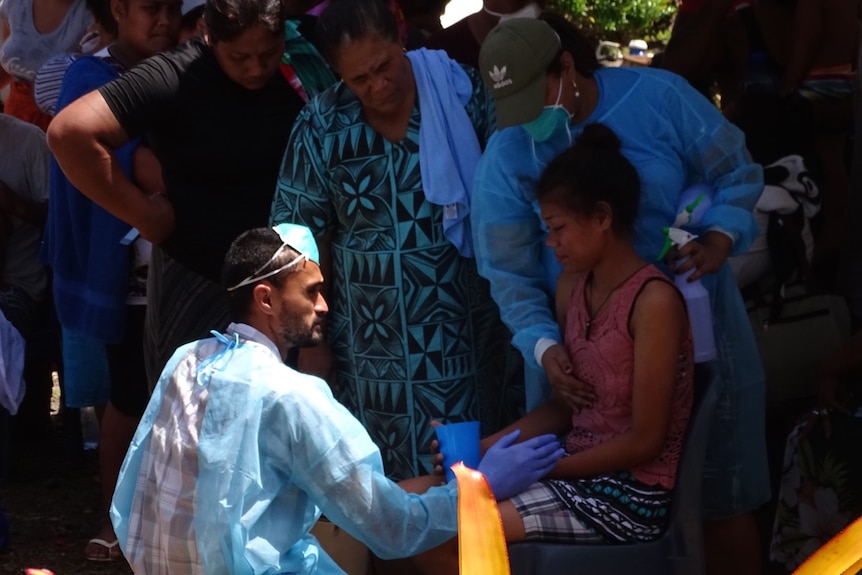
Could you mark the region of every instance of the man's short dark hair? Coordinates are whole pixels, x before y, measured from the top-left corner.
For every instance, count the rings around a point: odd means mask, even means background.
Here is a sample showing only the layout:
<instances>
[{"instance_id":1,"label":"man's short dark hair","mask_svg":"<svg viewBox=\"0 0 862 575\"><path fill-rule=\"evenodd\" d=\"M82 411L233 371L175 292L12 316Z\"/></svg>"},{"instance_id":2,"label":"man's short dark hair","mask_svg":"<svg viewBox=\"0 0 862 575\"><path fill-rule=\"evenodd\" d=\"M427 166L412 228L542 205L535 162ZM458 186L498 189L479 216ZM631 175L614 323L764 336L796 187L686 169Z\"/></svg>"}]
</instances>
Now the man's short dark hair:
<instances>
[{"instance_id":1,"label":"man's short dark hair","mask_svg":"<svg viewBox=\"0 0 862 575\"><path fill-rule=\"evenodd\" d=\"M267 264L268 261L283 244L281 237L271 228L263 227L245 231L234 240L225 256L221 277L221 283L227 289L254 275L262 275L283 265L300 256L299 252L290 247L285 247L274 261ZM249 284L228 292L231 318L235 321L246 320L250 310L253 288L261 281L268 281L278 289L282 288L288 274L299 270L302 266L292 266L291 268L264 279ZM259 269L265 265L265 269Z\"/></svg>"}]
</instances>

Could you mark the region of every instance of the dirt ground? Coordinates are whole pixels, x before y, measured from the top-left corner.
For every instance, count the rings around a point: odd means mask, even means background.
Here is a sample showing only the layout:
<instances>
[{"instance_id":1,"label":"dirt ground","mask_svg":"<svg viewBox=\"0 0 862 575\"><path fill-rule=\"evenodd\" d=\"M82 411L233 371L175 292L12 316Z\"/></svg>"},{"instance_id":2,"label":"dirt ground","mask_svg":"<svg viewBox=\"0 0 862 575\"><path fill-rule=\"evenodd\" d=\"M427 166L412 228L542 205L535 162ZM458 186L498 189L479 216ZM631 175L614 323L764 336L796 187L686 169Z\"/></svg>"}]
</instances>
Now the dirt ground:
<instances>
[{"instance_id":1,"label":"dirt ground","mask_svg":"<svg viewBox=\"0 0 862 575\"><path fill-rule=\"evenodd\" d=\"M7 479L0 483L0 501L10 522L11 532L7 548L0 552L0 574L22 575L28 567L47 569L57 575L89 574L98 575L129 575L131 570L125 562L99 563L87 561L82 550L98 528L99 486L97 478L97 457L95 451L74 451L68 448L62 424L55 414L53 428L38 439L24 439L17 437L13 439Z\"/></svg>"}]
</instances>

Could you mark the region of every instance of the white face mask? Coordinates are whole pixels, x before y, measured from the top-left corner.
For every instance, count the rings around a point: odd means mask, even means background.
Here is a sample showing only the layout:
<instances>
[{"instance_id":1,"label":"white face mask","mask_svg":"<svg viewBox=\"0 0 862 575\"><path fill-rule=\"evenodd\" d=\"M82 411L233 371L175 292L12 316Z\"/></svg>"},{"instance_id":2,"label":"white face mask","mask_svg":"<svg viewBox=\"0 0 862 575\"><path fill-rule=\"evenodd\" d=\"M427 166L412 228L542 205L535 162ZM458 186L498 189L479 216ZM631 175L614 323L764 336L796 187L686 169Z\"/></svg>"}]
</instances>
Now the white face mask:
<instances>
[{"instance_id":1,"label":"white face mask","mask_svg":"<svg viewBox=\"0 0 862 575\"><path fill-rule=\"evenodd\" d=\"M490 15L498 17L501 22L515 18L538 18L541 12L541 9L537 3L533 2L514 12L505 14L492 11L483 6L483 10Z\"/></svg>"}]
</instances>

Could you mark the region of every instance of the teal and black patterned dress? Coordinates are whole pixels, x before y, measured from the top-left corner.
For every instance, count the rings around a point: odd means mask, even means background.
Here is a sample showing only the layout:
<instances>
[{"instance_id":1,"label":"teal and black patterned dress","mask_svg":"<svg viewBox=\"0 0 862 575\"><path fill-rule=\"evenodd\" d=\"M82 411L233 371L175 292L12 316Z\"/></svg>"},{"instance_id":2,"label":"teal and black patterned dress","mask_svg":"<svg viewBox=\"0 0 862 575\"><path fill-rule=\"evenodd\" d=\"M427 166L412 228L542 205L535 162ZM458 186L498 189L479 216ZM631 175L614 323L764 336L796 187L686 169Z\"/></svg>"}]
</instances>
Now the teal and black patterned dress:
<instances>
[{"instance_id":1,"label":"teal and black patterned dress","mask_svg":"<svg viewBox=\"0 0 862 575\"><path fill-rule=\"evenodd\" d=\"M419 162L420 109L414 107L404 141L390 142L365 123L360 101L340 82L309 102L296 121L285 155L271 214L273 224L287 221L308 225L318 237L332 232L332 277L325 278L330 287L328 336L337 364L339 399L360 419L381 450L387 475L396 480L430 472L431 419L452 422L480 419L484 434L493 432L516 417L523 401L522 379L514 362L521 361L509 345L510 336L489 293L488 283L477 274L475 260L462 257L443 234L443 208L427 201L423 192ZM466 110L483 147L494 128L493 104L476 72L468 70L475 89Z\"/></svg>"}]
</instances>

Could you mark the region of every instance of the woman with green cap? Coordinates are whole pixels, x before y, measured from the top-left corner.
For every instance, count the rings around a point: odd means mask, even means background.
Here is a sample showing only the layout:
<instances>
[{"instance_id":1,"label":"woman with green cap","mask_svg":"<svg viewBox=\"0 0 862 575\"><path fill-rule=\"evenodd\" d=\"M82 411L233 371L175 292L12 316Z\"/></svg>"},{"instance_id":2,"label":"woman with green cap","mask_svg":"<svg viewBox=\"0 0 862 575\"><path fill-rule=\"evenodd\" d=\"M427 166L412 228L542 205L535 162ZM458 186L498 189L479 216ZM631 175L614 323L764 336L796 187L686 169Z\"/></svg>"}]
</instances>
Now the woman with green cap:
<instances>
[{"instance_id":1,"label":"woman with green cap","mask_svg":"<svg viewBox=\"0 0 862 575\"><path fill-rule=\"evenodd\" d=\"M541 386L542 376L576 407L584 407L587 387L576 381L549 303L553 298L558 269L545 243L547 232L537 215L534 186L545 166L572 143L587 125L600 122L611 128L622 141L622 153L634 164L642 183L642 195L632 240L639 255L646 261L656 260L664 241L662 229L674 223L680 194L692 184L705 183L716 189L711 208L704 213L702 236L679 250L665 273L694 270L691 280L700 279L709 291L718 346L717 381L722 393L713 425L705 473L704 512L708 560L717 572L749 573L760 561L757 527L751 512L770 498L764 434L764 375L745 307L725 258L746 249L757 230L751 211L763 187L761 167L751 161L742 133L723 118L719 111L683 79L668 72L647 68L599 68L592 48L577 30L563 18L550 15L539 19L515 19L500 24L489 35L481 49L480 64L483 79L495 99L499 132L491 139L479 165L472 201L473 233L480 273L490 280L493 294L533 377L527 381L528 400L541 401L550 390Z\"/></svg>"}]
</instances>

